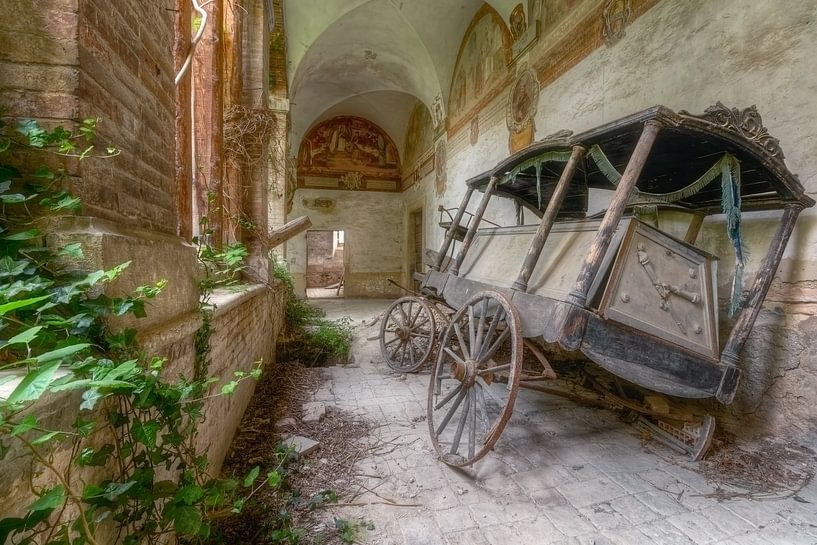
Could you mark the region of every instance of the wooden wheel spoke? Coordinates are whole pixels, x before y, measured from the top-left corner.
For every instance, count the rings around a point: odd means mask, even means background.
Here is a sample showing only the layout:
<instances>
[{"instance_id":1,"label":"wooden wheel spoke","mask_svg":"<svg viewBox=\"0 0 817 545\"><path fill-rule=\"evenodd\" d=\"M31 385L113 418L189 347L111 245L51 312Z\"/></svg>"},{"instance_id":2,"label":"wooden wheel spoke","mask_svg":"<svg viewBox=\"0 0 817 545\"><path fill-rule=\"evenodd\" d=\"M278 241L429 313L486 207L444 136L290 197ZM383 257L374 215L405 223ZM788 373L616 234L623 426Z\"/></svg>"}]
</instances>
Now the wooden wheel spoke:
<instances>
[{"instance_id":1,"label":"wooden wheel spoke","mask_svg":"<svg viewBox=\"0 0 817 545\"><path fill-rule=\"evenodd\" d=\"M470 358L470 351L468 345L465 343L461 329L458 323L454 322L453 325L459 344L461 352L465 358Z\"/></svg>"},{"instance_id":2,"label":"wooden wheel spoke","mask_svg":"<svg viewBox=\"0 0 817 545\"><path fill-rule=\"evenodd\" d=\"M487 313L488 307L488 299L487 297L482 300L482 308L479 319L473 351L478 354L480 353L485 331L484 332L485 325L485 321Z\"/></svg>"},{"instance_id":3,"label":"wooden wheel spoke","mask_svg":"<svg viewBox=\"0 0 817 545\"><path fill-rule=\"evenodd\" d=\"M402 340L398 337L394 337L394 338L390 340L385 342L385 346L388 346L393 343Z\"/></svg>"},{"instance_id":4,"label":"wooden wheel spoke","mask_svg":"<svg viewBox=\"0 0 817 545\"><path fill-rule=\"evenodd\" d=\"M459 449L461 439L464 428L467 422L470 409L473 390L471 389L466 391L466 401L461 414L450 451L451 454L456 454Z\"/></svg>"},{"instance_id":5,"label":"wooden wheel spoke","mask_svg":"<svg viewBox=\"0 0 817 545\"><path fill-rule=\"evenodd\" d=\"M439 436L448 424L451 419L461 403L466 394L466 390L461 390L457 396L453 404L449 409L436 431L436 437L440 437Z\"/></svg>"},{"instance_id":6,"label":"wooden wheel spoke","mask_svg":"<svg viewBox=\"0 0 817 545\"><path fill-rule=\"evenodd\" d=\"M471 421L469 427L469 434L468 443L469 447L468 454L469 459L474 457L476 449L476 435L477 413L477 395L476 390L474 387L469 394L471 402Z\"/></svg>"},{"instance_id":7,"label":"wooden wheel spoke","mask_svg":"<svg viewBox=\"0 0 817 545\"><path fill-rule=\"evenodd\" d=\"M468 305L468 321L469 345L471 353L478 353L478 348L476 345L475 317L474 312L474 305Z\"/></svg>"},{"instance_id":8,"label":"wooden wheel spoke","mask_svg":"<svg viewBox=\"0 0 817 545\"><path fill-rule=\"evenodd\" d=\"M394 349L389 355L389 359L393 360L400 349L405 344L403 340L401 338L400 340L400 344L396 347Z\"/></svg>"},{"instance_id":9,"label":"wooden wheel spoke","mask_svg":"<svg viewBox=\"0 0 817 545\"><path fill-rule=\"evenodd\" d=\"M412 326L415 328L419 328L419 327L428 323L429 323L430 319L426 316L424 316L421 321L417 322Z\"/></svg>"},{"instance_id":10,"label":"wooden wheel spoke","mask_svg":"<svg viewBox=\"0 0 817 545\"><path fill-rule=\"evenodd\" d=\"M499 348L510 333L510 329L505 329L497 338L495 342L490 347L487 352L481 354L477 361L482 362L489 360Z\"/></svg>"},{"instance_id":11,"label":"wooden wheel spoke","mask_svg":"<svg viewBox=\"0 0 817 545\"><path fill-rule=\"evenodd\" d=\"M465 362L449 348L444 346L444 350L446 354L447 354L458 363L465 366Z\"/></svg>"},{"instance_id":12,"label":"wooden wheel spoke","mask_svg":"<svg viewBox=\"0 0 817 545\"><path fill-rule=\"evenodd\" d=\"M417 320L421 314L423 310L422 306L418 306L416 314L414 314L411 318L410 323L407 325L411 328L414 327Z\"/></svg>"},{"instance_id":13,"label":"wooden wheel spoke","mask_svg":"<svg viewBox=\"0 0 817 545\"><path fill-rule=\"evenodd\" d=\"M412 348L409 351L409 355L412 367L416 367L416 360L414 352L415 352L415 348L413 343L409 342L409 346Z\"/></svg>"},{"instance_id":14,"label":"wooden wheel spoke","mask_svg":"<svg viewBox=\"0 0 817 545\"><path fill-rule=\"evenodd\" d=\"M503 308L499 306L489 326L488 331L483 342L484 345L487 345L493 337L501 320L504 318L505 313ZM482 361L481 356L477 358L477 361Z\"/></svg>"},{"instance_id":15,"label":"wooden wheel spoke","mask_svg":"<svg viewBox=\"0 0 817 545\"><path fill-rule=\"evenodd\" d=\"M461 391L463 386L461 382L452 390L441 400L435 405L435 410L438 410L448 403L451 399Z\"/></svg>"},{"instance_id":16,"label":"wooden wheel spoke","mask_svg":"<svg viewBox=\"0 0 817 545\"><path fill-rule=\"evenodd\" d=\"M483 375L500 371L507 370L511 368L511 364L500 365L491 367L484 369L478 370L478 375Z\"/></svg>"},{"instance_id":17,"label":"wooden wheel spoke","mask_svg":"<svg viewBox=\"0 0 817 545\"><path fill-rule=\"evenodd\" d=\"M477 378L477 389L479 397L480 404L482 409L481 414L481 424L483 437L487 436L487 433L490 425L487 406L485 397L484 388L486 387L485 382L481 378Z\"/></svg>"}]
</instances>

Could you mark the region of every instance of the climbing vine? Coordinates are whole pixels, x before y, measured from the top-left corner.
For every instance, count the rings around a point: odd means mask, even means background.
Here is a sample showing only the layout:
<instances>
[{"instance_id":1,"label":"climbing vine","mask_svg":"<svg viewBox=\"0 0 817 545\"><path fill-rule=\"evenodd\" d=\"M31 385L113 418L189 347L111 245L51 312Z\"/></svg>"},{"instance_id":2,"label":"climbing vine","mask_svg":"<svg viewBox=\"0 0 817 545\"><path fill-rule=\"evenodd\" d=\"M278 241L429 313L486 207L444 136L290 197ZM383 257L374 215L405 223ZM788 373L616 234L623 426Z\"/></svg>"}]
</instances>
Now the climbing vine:
<instances>
[{"instance_id":1,"label":"climbing vine","mask_svg":"<svg viewBox=\"0 0 817 545\"><path fill-rule=\"evenodd\" d=\"M168 361L144 353L136 342L135 330L111 328L112 319L125 316L144 317L146 302L160 294L166 282L140 287L130 294L118 298L106 294L130 263L88 273L76 267L85 258L81 243L62 244L48 233L52 220L79 211L82 201L69 191L65 161L104 160L118 153L111 147L101 152L94 146L96 119L85 119L73 130L44 128L34 121L0 124L0 377L0 458L9 463L30 460L29 485L36 497L17 517L0 518L0 543L72 545L122 542L128 544L165 542L171 532L192 543L207 538L212 520L237 509L261 486L279 487L280 478L274 470L261 479L257 469L240 479L217 479L207 473L207 457L196 441L206 399L234 392L241 381L258 378L261 369L238 373L213 393L215 379L208 376L206 362L209 357L209 295L216 285L235 281L247 252L237 245L221 251L199 246L207 276L201 281L204 324L195 338L197 371L190 378L168 368ZM57 394L65 405L59 417L39 415L37 404Z\"/></svg>"}]
</instances>

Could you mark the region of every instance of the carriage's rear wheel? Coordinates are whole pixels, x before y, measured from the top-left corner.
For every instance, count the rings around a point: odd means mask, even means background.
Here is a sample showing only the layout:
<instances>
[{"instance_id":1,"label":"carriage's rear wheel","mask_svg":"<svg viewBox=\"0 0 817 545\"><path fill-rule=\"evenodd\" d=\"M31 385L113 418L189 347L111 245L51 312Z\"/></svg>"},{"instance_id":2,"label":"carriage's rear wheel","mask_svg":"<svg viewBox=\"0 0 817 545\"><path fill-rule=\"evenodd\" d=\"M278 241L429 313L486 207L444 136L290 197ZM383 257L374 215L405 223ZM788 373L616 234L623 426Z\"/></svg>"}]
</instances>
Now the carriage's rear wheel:
<instances>
[{"instance_id":1,"label":"carriage's rear wheel","mask_svg":"<svg viewBox=\"0 0 817 545\"><path fill-rule=\"evenodd\" d=\"M520 320L517 312L507 297L495 291L484 291L469 300L456 312L441 338L440 349L432 370L428 394L427 416L432 442L441 460L449 465L459 467L472 464L486 455L497 441L511 415L518 390L523 352Z\"/></svg>"},{"instance_id":2,"label":"carriage's rear wheel","mask_svg":"<svg viewBox=\"0 0 817 545\"><path fill-rule=\"evenodd\" d=\"M396 300L387 310L382 321L380 333L380 343L381 353L389 367L398 372L407 373L415 371L423 365L432 353L436 334L434 314L426 302L421 298L409 296Z\"/></svg>"}]
</instances>

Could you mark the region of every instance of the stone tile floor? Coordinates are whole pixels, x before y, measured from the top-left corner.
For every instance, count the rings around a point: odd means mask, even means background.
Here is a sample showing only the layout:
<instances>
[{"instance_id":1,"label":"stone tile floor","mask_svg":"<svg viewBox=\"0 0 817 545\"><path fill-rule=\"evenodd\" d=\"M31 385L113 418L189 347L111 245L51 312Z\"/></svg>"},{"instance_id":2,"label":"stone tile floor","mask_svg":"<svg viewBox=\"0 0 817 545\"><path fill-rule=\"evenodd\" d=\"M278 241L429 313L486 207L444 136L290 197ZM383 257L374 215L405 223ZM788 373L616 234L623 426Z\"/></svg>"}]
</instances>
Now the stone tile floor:
<instances>
[{"instance_id":1,"label":"stone tile floor","mask_svg":"<svg viewBox=\"0 0 817 545\"><path fill-rule=\"evenodd\" d=\"M364 415L381 424L374 432L391 447L358 463L358 472L370 491L355 500L368 505L343 509L343 516L364 517L375 525L364 541L380 545L527 545L544 544L563 545L716 544L720 545L817 544L817 483L812 482L799 493L800 502L791 498L767 501L741 499L720 501L710 496L715 490L695 469L695 464L656 443L643 444L638 432L610 412L580 407L571 402L530 391L521 391L512 417L493 453L468 470L457 471L436 460L425 423L427 373L404 376L393 374L380 358L377 342L365 339L377 335L377 327L366 328L359 324L387 308L388 300L335 300L318 301L329 317L350 316L358 327L353 351L355 364L327 369L328 382L315 394L316 400ZM390 501L406 506L391 506Z\"/></svg>"}]
</instances>

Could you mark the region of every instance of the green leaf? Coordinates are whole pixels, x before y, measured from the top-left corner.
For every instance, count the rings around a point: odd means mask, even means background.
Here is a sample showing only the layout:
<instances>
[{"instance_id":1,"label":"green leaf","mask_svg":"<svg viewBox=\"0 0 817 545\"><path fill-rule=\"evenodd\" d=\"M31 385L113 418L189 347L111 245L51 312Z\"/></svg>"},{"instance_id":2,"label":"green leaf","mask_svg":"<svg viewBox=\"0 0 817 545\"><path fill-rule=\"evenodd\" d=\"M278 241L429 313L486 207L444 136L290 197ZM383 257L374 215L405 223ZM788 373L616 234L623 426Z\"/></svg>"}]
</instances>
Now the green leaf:
<instances>
[{"instance_id":1,"label":"green leaf","mask_svg":"<svg viewBox=\"0 0 817 545\"><path fill-rule=\"evenodd\" d=\"M32 229L28 230L19 232L3 237L4 240L17 241L21 241L30 240L38 237L42 234L40 230L36 229Z\"/></svg>"},{"instance_id":2,"label":"green leaf","mask_svg":"<svg viewBox=\"0 0 817 545\"><path fill-rule=\"evenodd\" d=\"M32 298L24 299L7 303L0 306L0 317L11 311L30 306L34 305L38 303L46 300L50 298L50 295L45 295Z\"/></svg>"},{"instance_id":3,"label":"green leaf","mask_svg":"<svg viewBox=\"0 0 817 545\"><path fill-rule=\"evenodd\" d=\"M238 381L231 381L222 386L221 390L221 394L225 395L229 395L233 393L238 385Z\"/></svg>"},{"instance_id":4,"label":"green leaf","mask_svg":"<svg viewBox=\"0 0 817 545\"><path fill-rule=\"evenodd\" d=\"M19 518L13 518L9 517L9 518L0 519L0 543L6 543L8 536L25 528L26 524L25 519Z\"/></svg>"},{"instance_id":5,"label":"green leaf","mask_svg":"<svg viewBox=\"0 0 817 545\"><path fill-rule=\"evenodd\" d=\"M59 349L47 352L39 355L34 358L37 363L41 364L51 362L56 360L58 364L64 359L89 347L90 343L80 343L72 345L66 346Z\"/></svg>"},{"instance_id":6,"label":"green leaf","mask_svg":"<svg viewBox=\"0 0 817 545\"><path fill-rule=\"evenodd\" d=\"M66 492L63 485L58 485L53 488L44 494L37 500L28 506L28 510L34 512L44 510L52 510L61 505L65 500L66 496Z\"/></svg>"},{"instance_id":7,"label":"green leaf","mask_svg":"<svg viewBox=\"0 0 817 545\"><path fill-rule=\"evenodd\" d=\"M36 415L26 415L21 421L12 428L11 435L14 436L18 436L29 431L37 426L38 422Z\"/></svg>"},{"instance_id":8,"label":"green leaf","mask_svg":"<svg viewBox=\"0 0 817 545\"><path fill-rule=\"evenodd\" d=\"M197 534L202 524L202 517L200 512L195 508L191 506L183 506L176 507L172 510L173 514L174 529L181 535L193 535Z\"/></svg>"},{"instance_id":9,"label":"green leaf","mask_svg":"<svg viewBox=\"0 0 817 545\"><path fill-rule=\"evenodd\" d=\"M6 345L23 344L28 345L37 335L43 328L42 326L34 326L16 335L9 339Z\"/></svg>"},{"instance_id":10,"label":"green leaf","mask_svg":"<svg viewBox=\"0 0 817 545\"><path fill-rule=\"evenodd\" d=\"M82 249L82 243L70 243L60 248L58 252L58 256L74 259L83 259L84 255Z\"/></svg>"},{"instance_id":11,"label":"green leaf","mask_svg":"<svg viewBox=\"0 0 817 545\"><path fill-rule=\"evenodd\" d=\"M86 420L80 417L78 417L75 421L72 426L81 436L86 437L95 429L96 425L96 421L92 420Z\"/></svg>"},{"instance_id":12,"label":"green leaf","mask_svg":"<svg viewBox=\"0 0 817 545\"><path fill-rule=\"evenodd\" d=\"M136 422L133 428L134 438L151 449L156 448L156 441L157 433L161 426L158 421L152 420L144 422Z\"/></svg>"},{"instance_id":13,"label":"green leaf","mask_svg":"<svg viewBox=\"0 0 817 545\"><path fill-rule=\"evenodd\" d=\"M176 495L176 499L181 501L188 505L192 505L204 496L204 491L201 487L194 485L187 485L180 489Z\"/></svg>"},{"instance_id":14,"label":"green leaf","mask_svg":"<svg viewBox=\"0 0 817 545\"><path fill-rule=\"evenodd\" d=\"M10 256L5 256L0 259L0 278L10 276L16 276L22 273L24 270L32 264L26 260L13 260Z\"/></svg>"},{"instance_id":15,"label":"green leaf","mask_svg":"<svg viewBox=\"0 0 817 545\"><path fill-rule=\"evenodd\" d=\"M0 200L5 203L12 204L20 203L26 201L26 197L24 195L16 193L11 194L4 194L0 195Z\"/></svg>"},{"instance_id":16,"label":"green leaf","mask_svg":"<svg viewBox=\"0 0 817 545\"><path fill-rule=\"evenodd\" d=\"M53 362L28 373L9 396L7 400L10 403L21 403L38 399L43 394L54 379L55 374L60 365L60 361Z\"/></svg>"},{"instance_id":17,"label":"green leaf","mask_svg":"<svg viewBox=\"0 0 817 545\"><path fill-rule=\"evenodd\" d=\"M38 445L46 443L56 437L65 434L62 432L56 431L52 431L40 436L32 441L32 445Z\"/></svg>"},{"instance_id":18,"label":"green leaf","mask_svg":"<svg viewBox=\"0 0 817 545\"><path fill-rule=\"evenodd\" d=\"M251 487L259 475L260 473L260 466L256 466L250 470L250 471L246 476L243 481L244 487Z\"/></svg>"},{"instance_id":19,"label":"green leaf","mask_svg":"<svg viewBox=\"0 0 817 545\"><path fill-rule=\"evenodd\" d=\"M112 444L104 444L101 448L96 450L89 447L84 448L76 460L79 466L95 466L100 467L106 465L107 461L115 449Z\"/></svg>"},{"instance_id":20,"label":"green leaf","mask_svg":"<svg viewBox=\"0 0 817 545\"><path fill-rule=\"evenodd\" d=\"M126 492L136 484L136 481L130 481L123 483L110 483L105 489L103 496L106 499L110 501L116 501L116 498L120 496Z\"/></svg>"},{"instance_id":21,"label":"green leaf","mask_svg":"<svg viewBox=\"0 0 817 545\"><path fill-rule=\"evenodd\" d=\"M282 483L282 478L281 474L277 471L272 471L267 474L267 483L271 488L276 488Z\"/></svg>"},{"instance_id":22,"label":"green leaf","mask_svg":"<svg viewBox=\"0 0 817 545\"><path fill-rule=\"evenodd\" d=\"M91 410L95 407L97 402L104 397L103 394L96 389L90 389L83 392L82 397L83 401L80 406L80 410Z\"/></svg>"}]
</instances>

